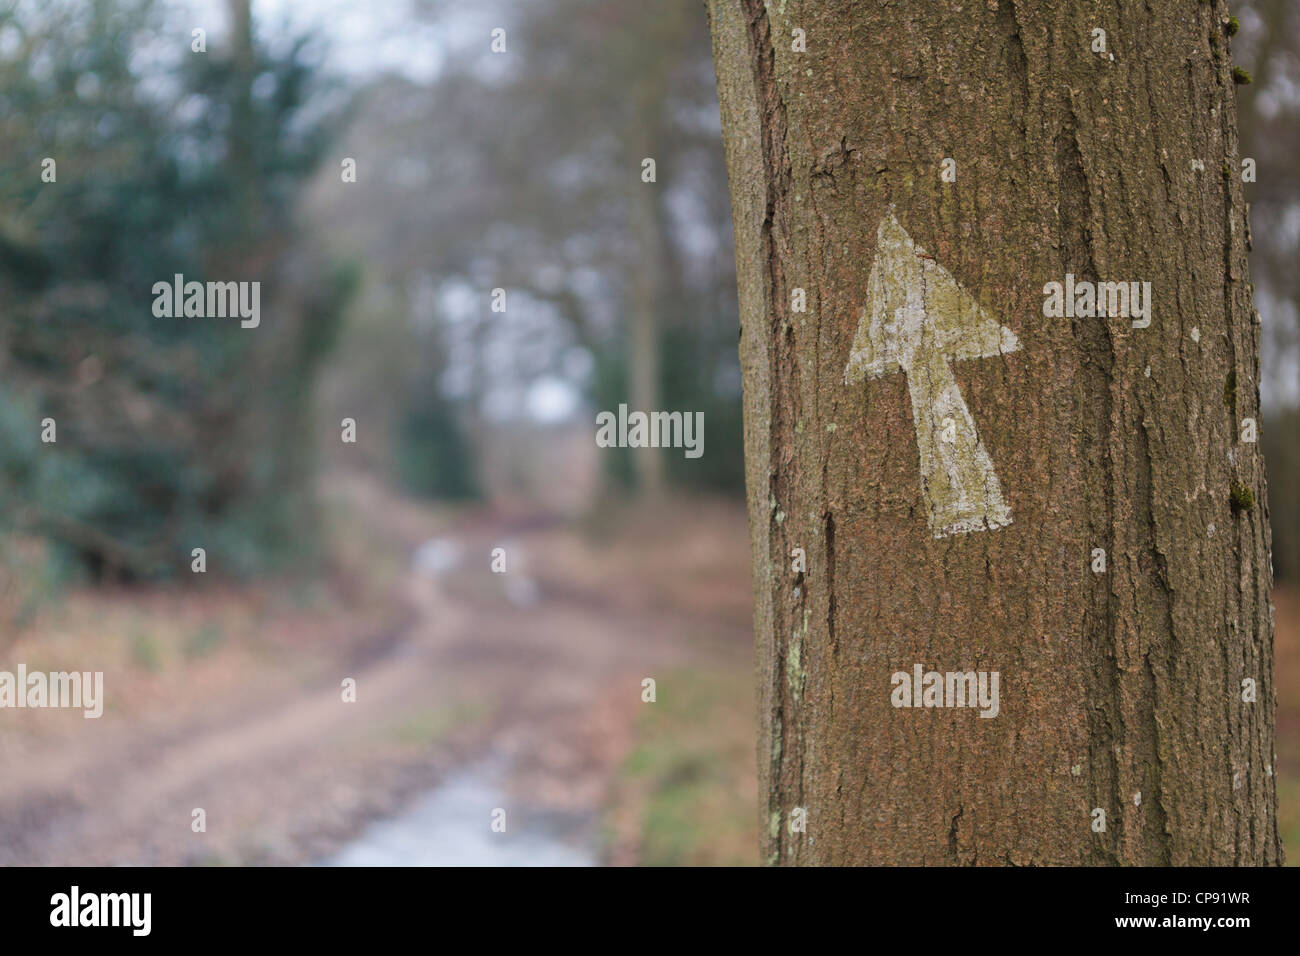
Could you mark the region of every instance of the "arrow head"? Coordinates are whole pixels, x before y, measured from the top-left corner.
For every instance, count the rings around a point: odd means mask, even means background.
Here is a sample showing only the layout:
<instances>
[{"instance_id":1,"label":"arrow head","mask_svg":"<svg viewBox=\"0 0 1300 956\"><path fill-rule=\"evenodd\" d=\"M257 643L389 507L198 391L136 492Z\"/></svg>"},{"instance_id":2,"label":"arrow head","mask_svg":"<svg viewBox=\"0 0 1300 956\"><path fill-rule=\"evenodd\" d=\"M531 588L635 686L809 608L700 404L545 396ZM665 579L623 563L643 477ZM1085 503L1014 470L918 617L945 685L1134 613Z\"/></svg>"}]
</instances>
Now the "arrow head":
<instances>
[{"instance_id":1,"label":"arrow head","mask_svg":"<svg viewBox=\"0 0 1300 956\"><path fill-rule=\"evenodd\" d=\"M919 352L936 352L947 360L965 360L1009 353L1022 348L1014 332L993 319L944 267L911 239L890 210L878 226L876 255L868 277L868 300L861 315L845 372L844 384L854 384L869 376L875 377L894 371L911 369Z\"/></svg>"}]
</instances>

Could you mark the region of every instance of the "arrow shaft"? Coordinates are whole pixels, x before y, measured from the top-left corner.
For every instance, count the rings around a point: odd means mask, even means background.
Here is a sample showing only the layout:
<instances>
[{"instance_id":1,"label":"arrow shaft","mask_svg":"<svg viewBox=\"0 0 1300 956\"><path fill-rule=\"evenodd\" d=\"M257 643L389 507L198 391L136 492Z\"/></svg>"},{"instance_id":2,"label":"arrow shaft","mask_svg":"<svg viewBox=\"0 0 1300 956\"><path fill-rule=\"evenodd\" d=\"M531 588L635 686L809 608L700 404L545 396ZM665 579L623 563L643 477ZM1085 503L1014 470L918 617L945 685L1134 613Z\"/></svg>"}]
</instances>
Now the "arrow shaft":
<instances>
[{"instance_id":1,"label":"arrow shaft","mask_svg":"<svg viewBox=\"0 0 1300 956\"><path fill-rule=\"evenodd\" d=\"M936 349L918 351L906 373L918 443L922 487L927 506L929 525L937 538L958 533L999 528L1011 524L1011 513L1003 497L997 476L946 358Z\"/></svg>"}]
</instances>

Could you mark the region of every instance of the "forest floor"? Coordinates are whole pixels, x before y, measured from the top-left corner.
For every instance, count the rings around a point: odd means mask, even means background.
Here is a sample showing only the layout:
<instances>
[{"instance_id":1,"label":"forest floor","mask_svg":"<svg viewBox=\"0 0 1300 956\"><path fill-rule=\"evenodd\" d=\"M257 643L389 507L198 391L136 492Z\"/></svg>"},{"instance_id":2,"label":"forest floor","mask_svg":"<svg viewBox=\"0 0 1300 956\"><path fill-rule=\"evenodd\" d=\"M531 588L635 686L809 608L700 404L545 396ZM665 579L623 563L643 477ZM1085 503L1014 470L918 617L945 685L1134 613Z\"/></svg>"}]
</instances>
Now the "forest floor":
<instances>
[{"instance_id":1,"label":"forest floor","mask_svg":"<svg viewBox=\"0 0 1300 956\"><path fill-rule=\"evenodd\" d=\"M321 575L235 587L217 582L199 589L72 590L42 608L3 652L7 667L105 672L104 717L86 720L79 711L7 710L0 734L0 864L301 864L327 861L364 839L369 823L400 815L462 770L488 759L506 768L501 800L512 831L551 829L583 843L593 861L615 864L755 864L757 857L753 676L747 531L739 503L691 500L668 509L620 509L578 524L476 510L447 510L411 503L364 478L332 478L323 489L331 555ZM1300 588L1276 591L1279 816L1290 862L1300 864ZM492 550L505 549L506 572L491 573ZM655 679L656 702L642 702L642 680ZM343 702L341 683L356 680L356 703ZM206 832L193 832L193 812L204 810Z\"/></svg>"},{"instance_id":2,"label":"forest floor","mask_svg":"<svg viewBox=\"0 0 1300 956\"><path fill-rule=\"evenodd\" d=\"M38 612L4 656L35 670L103 670L106 704L101 719L84 719L80 711L11 710L0 733L0 864L292 864L322 862L358 839L372 820L395 815L459 769L488 757L507 768L503 801L510 831L567 819L599 862L732 864L756 862L750 598L747 533L741 504L698 500L655 513L627 509L581 524L416 505L361 477L332 478L323 490L335 548L325 573L308 580L182 590L71 591ZM505 548L506 573L491 573L491 553ZM656 680L656 702L642 702L642 680ZM344 679L355 679L356 702L343 702ZM194 832L195 809L203 809L206 831ZM410 557L432 539L418 567Z\"/></svg>"}]
</instances>

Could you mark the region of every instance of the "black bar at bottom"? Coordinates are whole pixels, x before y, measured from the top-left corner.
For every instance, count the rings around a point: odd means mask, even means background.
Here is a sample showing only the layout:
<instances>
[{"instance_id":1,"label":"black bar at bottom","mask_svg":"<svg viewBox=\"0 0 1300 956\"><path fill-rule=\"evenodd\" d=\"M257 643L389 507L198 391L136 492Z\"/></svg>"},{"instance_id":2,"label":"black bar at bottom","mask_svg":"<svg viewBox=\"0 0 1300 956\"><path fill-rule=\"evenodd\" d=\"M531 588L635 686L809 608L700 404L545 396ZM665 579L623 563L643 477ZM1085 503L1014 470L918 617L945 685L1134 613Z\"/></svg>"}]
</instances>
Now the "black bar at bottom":
<instances>
[{"instance_id":1,"label":"black bar at bottom","mask_svg":"<svg viewBox=\"0 0 1300 956\"><path fill-rule=\"evenodd\" d=\"M1187 939L1194 935L1230 945L1259 931L1283 933L1293 924L1298 885L1295 869L821 869L545 871L304 868L188 869L41 868L0 870L0 923L6 945L21 941L94 943L285 943L336 947L353 939L372 945L414 938L458 947L462 934L484 942L521 934L539 942L661 946L711 938L734 942L757 934L767 945L786 938L805 947L847 932L866 945L901 934L920 945L1077 938Z\"/></svg>"}]
</instances>

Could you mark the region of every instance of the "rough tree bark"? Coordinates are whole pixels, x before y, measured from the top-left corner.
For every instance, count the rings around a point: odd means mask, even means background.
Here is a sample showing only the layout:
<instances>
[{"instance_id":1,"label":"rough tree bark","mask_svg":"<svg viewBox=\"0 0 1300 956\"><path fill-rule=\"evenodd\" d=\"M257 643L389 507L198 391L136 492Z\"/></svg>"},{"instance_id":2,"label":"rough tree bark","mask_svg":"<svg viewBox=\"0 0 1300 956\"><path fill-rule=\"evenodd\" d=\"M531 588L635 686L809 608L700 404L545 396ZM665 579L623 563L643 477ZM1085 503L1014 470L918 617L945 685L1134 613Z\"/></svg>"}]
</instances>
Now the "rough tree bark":
<instances>
[{"instance_id":1,"label":"rough tree bark","mask_svg":"<svg viewBox=\"0 0 1300 956\"><path fill-rule=\"evenodd\" d=\"M708 0L732 198L741 306L747 467L760 693L760 815L766 861L801 864L1274 864L1281 861L1274 780L1271 576L1264 470L1255 445L1241 440L1242 419L1258 417L1258 320L1251 303L1232 78L1224 3L924 1ZM972 708L895 707L893 674L998 671L1001 711L987 720ZM1074 280L1151 282L1150 327L1120 316L1046 318L1044 286ZM1010 335L943 352L943 311L939 265ZM952 395L940 387L948 366L998 483L976 490L1007 505L958 530L960 483L981 468ZM895 324L864 338L858 327L874 300ZM956 181L943 182L944 158L955 159Z\"/></svg>"}]
</instances>

